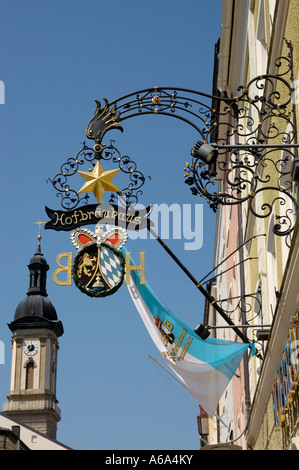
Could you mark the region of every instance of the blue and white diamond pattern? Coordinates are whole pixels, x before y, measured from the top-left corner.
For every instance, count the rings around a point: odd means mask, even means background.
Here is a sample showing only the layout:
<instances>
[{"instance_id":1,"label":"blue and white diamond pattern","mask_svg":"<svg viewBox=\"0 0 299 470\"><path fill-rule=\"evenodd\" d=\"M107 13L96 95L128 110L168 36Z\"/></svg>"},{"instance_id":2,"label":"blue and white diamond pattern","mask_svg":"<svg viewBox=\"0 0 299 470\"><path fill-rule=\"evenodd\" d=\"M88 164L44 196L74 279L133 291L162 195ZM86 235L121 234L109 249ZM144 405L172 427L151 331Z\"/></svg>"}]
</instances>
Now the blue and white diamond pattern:
<instances>
[{"instance_id":1,"label":"blue and white diamond pattern","mask_svg":"<svg viewBox=\"0 0 299 470\"><path fill-rule=\"evenodd\" d=\"M122 269L119 257L113 251L106 248L102 246L100 252L100 262L102 273L105 278L111 287L113 287L119 283L122 277Z\"/></svg>"}]
</instances>

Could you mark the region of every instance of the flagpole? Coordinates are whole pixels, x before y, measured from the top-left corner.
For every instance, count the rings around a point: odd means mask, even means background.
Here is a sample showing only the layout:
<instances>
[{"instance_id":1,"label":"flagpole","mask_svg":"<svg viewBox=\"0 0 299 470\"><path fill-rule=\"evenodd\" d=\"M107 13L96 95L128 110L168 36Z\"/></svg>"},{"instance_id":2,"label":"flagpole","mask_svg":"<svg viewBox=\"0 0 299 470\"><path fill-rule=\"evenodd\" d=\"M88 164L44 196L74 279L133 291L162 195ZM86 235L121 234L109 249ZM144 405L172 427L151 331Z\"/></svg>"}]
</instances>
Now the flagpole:
<instances>
[{"instance_id":1,"label":"flagpole","mask_svg":"<svg viewBox=\"0 0 299 470\"><path fill-rule=\"evenodd\" d=\"M165 367L156 359L150 354L148 354L148 358L149 357L153 360L162 368L171 376L181 385L187 390L190 392L184 383L181 381Z\"/></svg>"},{"instance_id":2,"label":"flagpole","mask_svg":"<svg viewBox=\"0 0 299 470\"><path fill-rule=\"evenodd\" d=\"M196 287L204 296L208 301L222 317L232 328L235 332L242 340L245 343L250 343L250 342L246 335L244 335L223 310L217 303L215 299L204 289L201 283L197 281L194 277L189 271L158 235L154 231L148 223L147 227L149 231L164 249L178 265L185 273L193 283Z\"/></svg>"},{"instance_id":3,"label":"flagpole","mask_svg":"<svg viewBox=\"0 0 299 470\"><path fill-rule=\"evenodd\" d=\"M152 359L154 361L162 368L173 378L181 385L190 393L190 391L182 381L181 381L165 367L156 359L150 354L148 354L148 357ZM215 417L226 427L228 427L220 417L218 414L214 413ZM200 403L199 406L201 406Z\"/></svg>"}]
</instances>

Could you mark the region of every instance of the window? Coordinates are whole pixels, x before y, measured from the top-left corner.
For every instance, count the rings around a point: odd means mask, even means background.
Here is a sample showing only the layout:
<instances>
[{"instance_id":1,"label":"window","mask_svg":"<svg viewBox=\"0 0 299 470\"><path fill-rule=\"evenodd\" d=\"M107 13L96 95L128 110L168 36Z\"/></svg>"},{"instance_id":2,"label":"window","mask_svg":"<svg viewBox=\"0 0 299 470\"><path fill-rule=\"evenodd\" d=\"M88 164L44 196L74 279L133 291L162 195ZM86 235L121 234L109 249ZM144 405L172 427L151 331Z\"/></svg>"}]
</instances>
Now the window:
<instances>
[{"instance_id":1,"label":"window","mask_svg":"<svg viewBox=\"0 0 299 470\"><path fill-rule=\"evenodd\" d=\"M257 39L256 47L257 59L257 69L259 74L265 73L267 68L267 46L266 31L265 8L264 0L261 0L259 10L257 25L256 39Z\"/></svg>"},{"instance_id":2,"label":"window","mask_svg":"<svg viewBox=\"0 0 299 470\"><path fill-rule=\"evenodd\" d=\"M34 363L32 362L28 362L26 366L26 382L25 386L26 390L30 390L33 389L34 370Z\"/></svg>"},{"instance_id":3,"label":"window","mask_svg":"<svg viewBox=\"0 0 299 470\"><path fill-rule=\"evenodd\" d=\"M276 0L269 0L269 11L270 25L271 31L272 33L272 29L274 20L275 8L276 4Z\"/></svg>"},{"instance_id":4,"label":"window","mask_svg":"<svg viewBox=\"0 0 299 470\"><path fill-rule=\"evenodd\" d=\"M270 309L270 314L273 317L277 301L276 294L278 287L277 267L276 246L275 236L273 231L273 227L275 223L274 215L273 213L269 222L267 241L267 272L268 290L268 294Z\"/></svg>"}]
</instances>

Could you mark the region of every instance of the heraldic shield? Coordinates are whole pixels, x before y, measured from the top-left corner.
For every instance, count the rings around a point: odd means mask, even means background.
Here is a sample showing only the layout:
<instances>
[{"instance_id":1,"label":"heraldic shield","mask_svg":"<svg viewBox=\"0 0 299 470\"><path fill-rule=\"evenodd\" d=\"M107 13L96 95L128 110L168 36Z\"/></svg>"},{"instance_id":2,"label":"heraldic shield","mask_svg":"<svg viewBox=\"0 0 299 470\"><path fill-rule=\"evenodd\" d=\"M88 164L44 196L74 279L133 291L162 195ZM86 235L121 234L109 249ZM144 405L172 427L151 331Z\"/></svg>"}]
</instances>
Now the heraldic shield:
<instances>
[{"instance_id":1,"label":"heraldic shield","mask_svg":"<svg viewBox=\"0 0 299 470\"><path fill-rule=\"evenodd\" d=\"M73 261L72 271L74 282L79 289L86 294L92 297L103 297L115 293L123 283L125 268L125 259L121 252L109 243L101 242L100 244L95 241L89 243L79 250Z\"/></svg>"}]
</instances>

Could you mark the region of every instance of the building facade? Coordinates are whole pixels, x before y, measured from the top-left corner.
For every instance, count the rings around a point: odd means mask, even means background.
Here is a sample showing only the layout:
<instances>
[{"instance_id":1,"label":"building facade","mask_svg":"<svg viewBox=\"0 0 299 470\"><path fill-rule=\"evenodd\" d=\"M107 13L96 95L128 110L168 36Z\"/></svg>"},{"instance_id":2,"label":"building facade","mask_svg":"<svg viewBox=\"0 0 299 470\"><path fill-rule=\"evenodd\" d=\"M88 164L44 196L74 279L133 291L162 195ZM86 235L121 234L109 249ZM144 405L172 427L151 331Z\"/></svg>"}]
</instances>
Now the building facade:
<instances>
[{"instance_id":1,"label":"building facade","mask_svg":"<svg viewBox=\"0 0 299 470\"><path fill-rule=\"evenodd\" d=\"M297 148L291 145L297 144L299 31L298 3L294 0L223 0L220 38L216 48L214 94L234 99L235 112L225 113L226 102L220 104L223 110L216 141L236 147L224 151L218 156L216 177L218 181L220 194L229 194L224 203L218 205L214 256L215 276L212 287L215 298L232 320L251 341L256 341L258 355L245 357L220 402L217 416L210 422L208 444L232 443L246 449L297 449L299 432L298 407L298 375L299 367L298 304L298 228L297 209L298 193ZM217 337L232 340L240 340L235 333L215 312L212 306L207 306L204 323L217 328L213 332ZM241 151L236 145L261 145L261 149Z\"/></svg>"}]
</instances>

